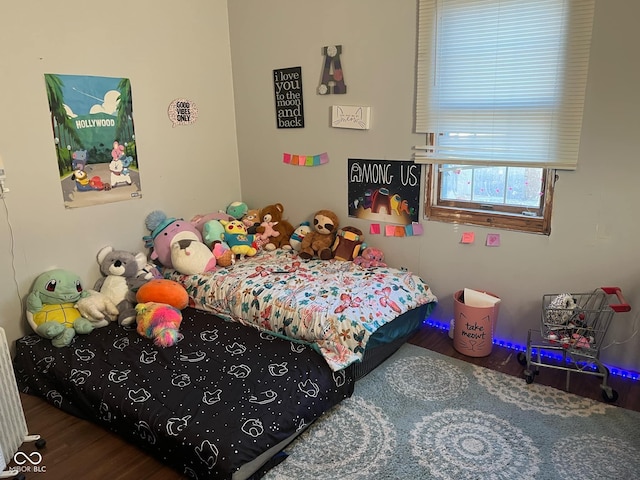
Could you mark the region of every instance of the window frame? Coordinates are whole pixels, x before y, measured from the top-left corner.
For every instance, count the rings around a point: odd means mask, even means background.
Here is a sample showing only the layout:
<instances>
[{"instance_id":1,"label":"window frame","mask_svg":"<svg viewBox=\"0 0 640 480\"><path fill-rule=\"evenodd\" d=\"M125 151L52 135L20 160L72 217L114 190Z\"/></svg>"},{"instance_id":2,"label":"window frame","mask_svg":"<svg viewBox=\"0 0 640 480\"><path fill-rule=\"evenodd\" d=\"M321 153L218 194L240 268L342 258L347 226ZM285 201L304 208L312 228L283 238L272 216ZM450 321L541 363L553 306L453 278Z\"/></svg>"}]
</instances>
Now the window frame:
<instances>
[{"instance_id":1,"label":"window frame","mask_svg":"<svg viewBox=\"0 0 640 480\"><path fill-rule=\"evenodd\" d=\"M526 208L506 205L492 204L481 204L476 202L440 200L439 195L439 189L441 173L438 164L428 164L426 175L424 193L424 218L428 220L450 223L488 227L520 232L550 235L551 231L551 216L553 204L553 195L557 178L557 173L555 169L543 169L541 215L525 215L521 213Z\"/></svg>"}]
</instances>

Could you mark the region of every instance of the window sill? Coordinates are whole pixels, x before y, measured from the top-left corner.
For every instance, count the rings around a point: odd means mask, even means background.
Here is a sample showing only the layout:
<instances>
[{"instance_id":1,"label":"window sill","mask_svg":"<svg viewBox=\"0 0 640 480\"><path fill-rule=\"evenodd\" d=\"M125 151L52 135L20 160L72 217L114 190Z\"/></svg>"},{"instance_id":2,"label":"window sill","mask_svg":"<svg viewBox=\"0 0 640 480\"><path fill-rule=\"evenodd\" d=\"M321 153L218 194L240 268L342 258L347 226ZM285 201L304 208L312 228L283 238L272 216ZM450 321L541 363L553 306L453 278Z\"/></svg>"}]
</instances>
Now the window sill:
<instances>
[{"instance_id":1,"label":"window sill","mask_svg":"<svg viewBox=\"0 0 640 480\"><path fill-rule=\"evenodd\" d=\"M489 212L482 210L478 210L462 209L453 207L433 206L427 206L425 210L425 216L427 220L458 224L470 225L487 227L527 233L533 233L546 235L550 235L550 221L544 217L528 217L520 215L516 216L498 212Z\"/></svg>"}]
</instances>

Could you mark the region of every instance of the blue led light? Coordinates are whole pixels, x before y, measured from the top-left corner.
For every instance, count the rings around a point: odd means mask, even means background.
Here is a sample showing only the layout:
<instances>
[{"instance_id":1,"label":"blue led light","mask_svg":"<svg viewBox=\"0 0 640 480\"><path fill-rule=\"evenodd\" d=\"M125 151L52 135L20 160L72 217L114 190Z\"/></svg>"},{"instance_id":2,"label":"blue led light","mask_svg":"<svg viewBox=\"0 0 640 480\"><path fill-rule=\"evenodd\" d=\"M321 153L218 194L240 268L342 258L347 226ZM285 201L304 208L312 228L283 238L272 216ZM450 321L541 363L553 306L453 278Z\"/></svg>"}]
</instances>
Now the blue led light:
<instances>
[{"instance_id":1,"label":"blue led light","mask_svg":"<svg viewBox=\"0 0 640 480\"><path fill-rule=\"evenodd\" d=\"M635 381L640 381L640 372L631 372L607 365L610 375L617 376ZM493 338L493 344L503 348L505 348L519 352L526 352L526 345L521 345L513 343L509 341ZM431 327L437 328L441 330L448 331L450 327L449 321L445 323L431 319L426 319L423 323ZM540 356L562 362L564 357L561 355L555 355L541 350ZM537 349L533 348L531 352L532 357L537 357L538 353ZM589 364L586 362L576 362L582 369ZM588 367L595 371L598 368L593 364Z\"/></svg>"}]
</instances>

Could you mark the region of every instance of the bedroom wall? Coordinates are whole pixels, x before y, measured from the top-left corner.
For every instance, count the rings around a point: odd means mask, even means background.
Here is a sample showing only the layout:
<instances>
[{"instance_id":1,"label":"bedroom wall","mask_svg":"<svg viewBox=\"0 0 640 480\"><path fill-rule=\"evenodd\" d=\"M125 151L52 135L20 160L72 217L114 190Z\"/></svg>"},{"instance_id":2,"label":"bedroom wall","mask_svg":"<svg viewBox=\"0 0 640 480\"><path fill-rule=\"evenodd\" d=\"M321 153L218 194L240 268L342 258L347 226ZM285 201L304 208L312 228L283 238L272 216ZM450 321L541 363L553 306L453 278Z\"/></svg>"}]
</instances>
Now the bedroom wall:
<instances>
[{"instance_id":1,"label":"bedroom wall","mask_svg":"<svg viewBox=\"0 0 640 480\"><path fill-rule=\"evenodd\" d=\"M320 208L334 209L344 224L352 224L368 232L368 223L347 216L347 158L410 159L412 145L425 143L422 137L412 133L413 118L416 0L377 2L367 0L304 2L293 0L248 0L229 2L230 35L243 201L256 208L275 202L283 203L289 220L296 224L311 217ZM636 194L640 168L638 157L640 122L640 64L638 58L640 3L635 0L597 0L579 167L576 172L560 172L556 187L551 236L545 236L501 231L501 247L485 248L482 241L490 229L424 221L424 236L394 240L365 234L367 242L383 249L391 265L410 268L426 280L441 300L434 317L447 323L452 316L453 292L464 287L487 289L503 298L497 328L497 337L525 344L527 329L538 326L541 298L544 293L589 292L601 285L620 285L635 311L616 315L605 343L622 342L602 351L602 359L610 364L640 372L640 335L636 335L640 308L640 251L636 240L640 236ZM306 128L276 129L272 70L301 65ZM347 91L346 95L317 95L322 65L321 47L336 44L343 45L342 63ZM371 105L373 126L367 131L330 128L330 105ZM311 155L327 152L331 161L322 167L296 168L282 163L282 152ZM463 231L474 231L477 239L474 245L459 244Z\"/></svg>"},{"instance_id":2,"label":"bedroom wall","mask_svg":"<svg viewBox=\"0 0 640 480\"><path fill-rule=\"evenodd\" d=\"M10 189L0 209L0 322L12 340L29 330L23 317L23 302L36 276L54 266L77 272L90 288L99 277L96 254L105 245L132 251L145 251L141 236L148 234L143 221L149 212L159 209L171 216L189 218L195 214L213 211L240 197L240 188L232 86L227 5L225 0L139 0L135 1L115 0L108 2L26 0L3 3L0 9L0 101L4 112L0 119L0 150L7 172L6 186ZM43 73L87 75L130 78L132 88L135 128L141 172L142 199L65 210L59 179ZM195 123L173 128L167 114L168 105L176 98L188 98L196 103L200 115Z\"/></svg>"}]
</instances>

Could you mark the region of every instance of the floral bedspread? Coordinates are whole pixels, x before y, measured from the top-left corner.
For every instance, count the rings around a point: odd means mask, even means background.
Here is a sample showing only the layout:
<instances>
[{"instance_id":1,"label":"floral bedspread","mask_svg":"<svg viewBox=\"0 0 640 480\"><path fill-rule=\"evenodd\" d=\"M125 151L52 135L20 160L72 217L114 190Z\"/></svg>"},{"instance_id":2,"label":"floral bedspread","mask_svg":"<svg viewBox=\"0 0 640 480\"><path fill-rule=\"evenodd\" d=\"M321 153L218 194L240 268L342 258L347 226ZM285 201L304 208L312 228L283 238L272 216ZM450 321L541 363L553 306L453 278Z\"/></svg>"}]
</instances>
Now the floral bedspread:
<instances>
[{"instance_id":1,"label":"floral bedspread","mask_svg":"<svg viewBox=\"0 0 640 480\"><path fill-rule=\"evenodd\" d=\"M291 251L277 250L273 252L261 251L258 255L240 260L230 267L195 275L184 275L170 269L164 272L165 277L181 283L188 291L193 308L214 312L221 317L312 344L322 355L333 370L337 371L361 359L369 337L377 329L405 312L424 304L437 301L429 286L413 273L387 267L363 268L349 261L327 260L303 260Z\"/></svg>"}]
</instances>

